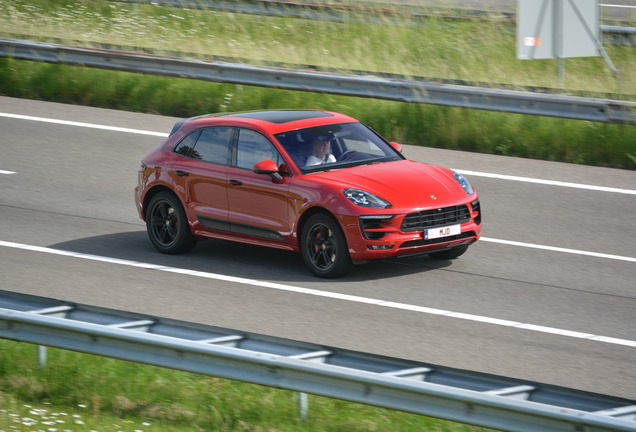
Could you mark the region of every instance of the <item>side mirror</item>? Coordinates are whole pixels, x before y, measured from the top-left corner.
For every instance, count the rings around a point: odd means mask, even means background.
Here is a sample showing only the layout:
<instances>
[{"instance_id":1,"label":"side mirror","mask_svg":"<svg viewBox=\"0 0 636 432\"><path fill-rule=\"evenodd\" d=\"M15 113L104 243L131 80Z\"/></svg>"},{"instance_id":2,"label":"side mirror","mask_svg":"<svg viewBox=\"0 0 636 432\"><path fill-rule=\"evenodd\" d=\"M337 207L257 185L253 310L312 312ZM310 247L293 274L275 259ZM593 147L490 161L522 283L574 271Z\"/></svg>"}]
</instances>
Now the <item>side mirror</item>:
<instances>
[{"instance_id":1,"label":"side mirror","mask_svg":"<svg viewBox=\"0 0 636 432\"><path fill-rule=\"evenodd\" d=\"M397 150L397 151L401 153L402 151L402 147L399 143L395 142L390 142L391 146Z\"/></svg>"},{"instance_id":2,"label":"side mirror","mask_svg":"<svg viewBox=\"0 0 636 432\"><path fill-rule=\"evenodd\" d=\"M266 174L270 176L274 181L281 181L282 177L279 172L279 169L275 162L271 160L265 160L255 164L253 168L253 172L257 174Z\"/></svg>"}]
</instances>

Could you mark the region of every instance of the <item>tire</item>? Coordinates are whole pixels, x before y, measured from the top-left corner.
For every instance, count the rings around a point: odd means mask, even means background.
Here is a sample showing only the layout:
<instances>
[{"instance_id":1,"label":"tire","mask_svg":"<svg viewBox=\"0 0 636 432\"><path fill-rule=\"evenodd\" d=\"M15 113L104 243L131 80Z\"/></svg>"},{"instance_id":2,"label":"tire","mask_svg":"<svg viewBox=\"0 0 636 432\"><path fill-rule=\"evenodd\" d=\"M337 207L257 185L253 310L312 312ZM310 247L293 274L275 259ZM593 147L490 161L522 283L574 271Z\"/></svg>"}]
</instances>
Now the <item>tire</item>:
<instances>
[{"instance_id":1,"label":"tire","mask_svg":"<svg viewBox=\"0 0 636 432\"><path fill-rule=\"evenodd\" d=\"M334 278L342 276L350 270L352 263L348 250L345 237L338 223L333 218L326 214L319 213L310 217L305 224L302 231L301 240L301 254L306 264L315 275L322 278Z\"/></svg>"},{"instance_id":2,"label":"tire","mask_svg":"<svg viewBox=\"0 0 636 432\"><path fill-rule=\"evenodd\" d=\"M442 251L429 253L431 257L437 259L444 259L449 260L457 258L466 252L468 245L461 245Z\"/></svg>"},{"instance_id":3,"label":"tire","mask_svg":"<svg viewBox=\"0 0 636 432\"><path fill-rule=\"evenodd\" d=\"M178 254L186 252L192 249L196 243L195 239L191 232L185 211L178 198L172 193L164 191L158 193L150 200L146 216L146 224L149 237L156 249L165 254Z\"/></svg>"}]
</instances>

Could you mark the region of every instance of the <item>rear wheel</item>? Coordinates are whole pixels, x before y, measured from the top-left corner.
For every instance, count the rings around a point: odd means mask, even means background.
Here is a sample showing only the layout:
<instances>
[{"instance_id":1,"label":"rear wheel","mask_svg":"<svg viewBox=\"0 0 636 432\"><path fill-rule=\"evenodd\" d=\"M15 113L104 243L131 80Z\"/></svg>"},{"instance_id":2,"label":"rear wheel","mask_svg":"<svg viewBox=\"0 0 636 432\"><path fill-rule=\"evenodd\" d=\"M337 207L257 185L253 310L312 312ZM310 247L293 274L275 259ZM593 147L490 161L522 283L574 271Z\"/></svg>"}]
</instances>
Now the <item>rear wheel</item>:
<instances>
[{"instance_id":1,"label":"rear wheel","mask_svg":"<svg viewBox=\"0 0 636 432\"><path fill-rule=\"evenodd\" d=\"M148 208L146 218L147 231L150 239L153 244L160 252L168 254L177 254L186 252L192 249L196 243L195 239L190 230L186 214L178 198L173 194L169 192L160 192L151 199Z\"/></svg>"},{"instance_id":2,"label":"rear wheel","mask_svg":"<svg viewBox=\"0 0 636 432\"><path fill-rule=\"evenodd\" d=\"M336 221L328 215L320 213L311 216L303 228L301 239L301 253L306 264L315 275L324 278L335 278L346 274L350 269L352 264L350 256L348 252L346 241L344 234Z\"/></svg>"},{"instance_id":3,"label":"rear wheel","mask_svg":"<svg viewBox=\"0 0 636 432\"><path fill-rule=\"evenodd\" d=\"M468 248L468 245L461 245L443 251L435 252L430 253L430 256L436 259L454 259L460 256L465 253Z\"/></svg>"}]
</instances>

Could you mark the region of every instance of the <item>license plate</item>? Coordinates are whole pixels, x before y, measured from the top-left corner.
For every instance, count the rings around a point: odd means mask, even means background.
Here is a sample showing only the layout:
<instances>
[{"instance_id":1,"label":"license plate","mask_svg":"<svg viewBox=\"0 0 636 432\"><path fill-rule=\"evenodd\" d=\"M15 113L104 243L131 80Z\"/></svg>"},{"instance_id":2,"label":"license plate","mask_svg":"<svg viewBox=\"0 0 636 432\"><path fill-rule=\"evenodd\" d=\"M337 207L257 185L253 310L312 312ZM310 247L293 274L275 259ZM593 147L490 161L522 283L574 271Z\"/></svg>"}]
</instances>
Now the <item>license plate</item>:
<instances>
[{"instance_id":1,"label":"license plate","mask_svg":"<svg viewBox=\"0 0 636 432\"><path fill-rule=\"evenodd\" d=\"M448 226L444 227L429 229L425 230L423 234L424 239L434 239L457 235L461 233L461 225L457 224L457 225Z\"/></svg>"}]
</instances>

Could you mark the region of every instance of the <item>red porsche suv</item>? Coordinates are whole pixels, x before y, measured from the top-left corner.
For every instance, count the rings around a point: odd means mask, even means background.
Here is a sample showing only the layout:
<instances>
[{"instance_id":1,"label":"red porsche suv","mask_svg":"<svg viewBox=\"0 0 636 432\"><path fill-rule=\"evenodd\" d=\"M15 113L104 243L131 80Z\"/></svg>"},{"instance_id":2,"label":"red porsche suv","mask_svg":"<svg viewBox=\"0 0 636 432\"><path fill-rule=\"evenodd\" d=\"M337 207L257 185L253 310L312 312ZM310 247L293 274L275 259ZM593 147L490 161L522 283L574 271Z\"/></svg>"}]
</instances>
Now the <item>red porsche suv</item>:
<instances>
[{"instance_id":1,"label":"red porsche suv","mask_svg":"<svg viewBox=\"0 0 636 432\"><path fill-rule=\"evenodd\" d=\"M146 222L148 235L154 246L163 253L174 254L189 251L200 238L215 238L300 252L309 269L317 276L331 278L343 275L349 270L353 262L423 253L443 259L453 259L464 253L470 244L478 240L481 234L481 212L478 195L464 176L446 168L408 160L401 154L401 145L387 141L368 127L351 117L333 112L313 110L273 110L265 111L213 114L189 118L176 123L167 140L155 150L143 158L135 191L136 204L141 218Z\"/></svg>"}]
</instances>

